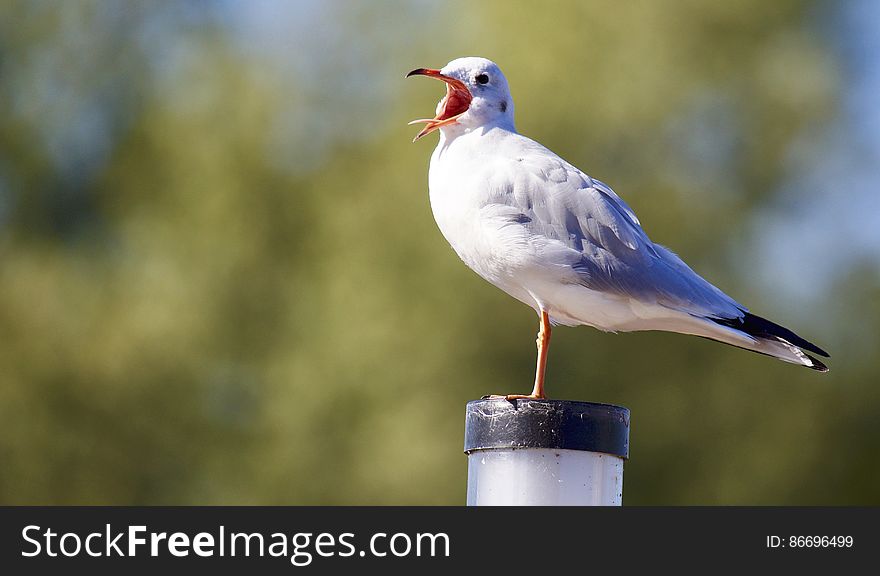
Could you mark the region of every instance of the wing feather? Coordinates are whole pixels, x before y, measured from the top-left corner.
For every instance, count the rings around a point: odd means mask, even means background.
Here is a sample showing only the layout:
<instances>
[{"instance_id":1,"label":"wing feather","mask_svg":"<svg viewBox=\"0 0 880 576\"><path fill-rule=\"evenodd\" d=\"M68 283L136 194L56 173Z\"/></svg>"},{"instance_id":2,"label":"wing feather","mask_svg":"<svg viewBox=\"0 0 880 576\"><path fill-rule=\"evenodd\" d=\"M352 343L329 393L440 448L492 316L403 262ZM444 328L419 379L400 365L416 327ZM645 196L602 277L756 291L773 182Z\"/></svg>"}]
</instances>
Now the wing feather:
<instances>
[{"instance_id":1,"label":"wing feather","mask_svg":"<svg viewBox=\"0 0 880 576\"><path fill-rule=\"evenodd\" d=\"M557 264L565 264L573 272L574 280L593 290L618 294L648 304L657 304L696 316L714 318L741 318L747 310L697 274L670 250L651 241L643 230L634 212L609 186L588 176L547 150L545 154L530 154L528 163L520 160L496 174L507 174L494 201L515 208L511 223L526 227L530 234L546 242L543 252L553 254Z\"/></svg>"}]
</instances>

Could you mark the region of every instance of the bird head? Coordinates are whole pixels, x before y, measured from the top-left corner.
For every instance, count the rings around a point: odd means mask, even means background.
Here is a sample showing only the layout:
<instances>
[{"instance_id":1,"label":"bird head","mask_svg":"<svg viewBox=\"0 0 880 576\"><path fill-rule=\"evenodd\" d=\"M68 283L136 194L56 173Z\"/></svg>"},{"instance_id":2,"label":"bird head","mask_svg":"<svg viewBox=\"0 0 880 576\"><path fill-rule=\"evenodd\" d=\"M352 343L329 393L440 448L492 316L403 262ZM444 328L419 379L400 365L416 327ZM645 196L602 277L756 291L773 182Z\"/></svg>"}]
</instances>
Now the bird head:
<instances>
[{"instance_id":1,"label":"bird head","mask_svg":"<svg viewBox=\"0 0 880 576\"><path fill-rule=\"evenodd\" d=\"M491 124L502 123L508 127L513 128L513 104L506 79L496 64L488 59L476 57L466 57L453 60L441 69L418 68L408 73L407 77L418 75L427 76L441 80L446 83L446 95L438 102L435 118L414 120L408 124L425 123L425 127L415 136L414 141L440 128L458 126L468 129L474 129Z\"/></svg>"}]
</instances>

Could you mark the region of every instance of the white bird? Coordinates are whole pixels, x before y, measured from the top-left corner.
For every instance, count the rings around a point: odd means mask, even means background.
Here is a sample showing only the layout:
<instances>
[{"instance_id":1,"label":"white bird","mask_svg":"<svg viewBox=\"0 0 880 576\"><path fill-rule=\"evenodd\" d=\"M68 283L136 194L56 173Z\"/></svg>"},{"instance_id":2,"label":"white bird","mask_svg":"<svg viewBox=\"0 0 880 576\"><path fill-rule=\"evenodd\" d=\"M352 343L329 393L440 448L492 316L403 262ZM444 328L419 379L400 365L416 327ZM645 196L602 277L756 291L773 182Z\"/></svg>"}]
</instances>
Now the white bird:
<instances>
[{"instance_id":1,"label":"white bird","mask_svg":"<svg viewBox=\"0 0 880 576\"><path fill-rule=\"evenodd\" d=\"M534 309L540 317L537 369L533 391L528 395L510 395L506 398L544 398L544 376L552 324L588 325L607 332L658 330L701 336L824 372L829 369L806 351L828 357L827 353L789 330L753 314L696 273L670 250L649 240L634 212L609 186L593 178L533 140L517 133L514 124L514 107L506 78L496 64L484 58L469 57L453 60L440 70L421 68L406 74L429 76L446 82L446 94L438 104L435 118L411 121L426 124L413 141L439 129L441 138L431 157L429 176L430 203L437 225L458 256L481 277Z\"/></svg>"}]
</instances>

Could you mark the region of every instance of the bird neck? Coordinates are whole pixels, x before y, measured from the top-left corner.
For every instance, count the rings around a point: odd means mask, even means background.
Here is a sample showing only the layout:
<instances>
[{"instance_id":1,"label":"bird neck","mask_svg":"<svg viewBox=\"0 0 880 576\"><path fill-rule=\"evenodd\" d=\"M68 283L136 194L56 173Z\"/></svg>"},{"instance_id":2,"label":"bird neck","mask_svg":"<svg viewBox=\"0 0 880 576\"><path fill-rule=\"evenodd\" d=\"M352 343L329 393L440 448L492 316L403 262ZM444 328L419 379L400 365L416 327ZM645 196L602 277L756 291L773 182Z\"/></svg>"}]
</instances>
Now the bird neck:
<instances>
[{"instance_id":1,"label":"bird neck","mask_svg":"<svg viewBox=\"0 0 880 576\"><path fill-rule=\"evenodd\" d=\"M440 128L440 145L446 147L455 140L463 136L474 136L478 137L483 136L494 135L499 131L517 134L513 119L508 115L502 115L490 121L475 127L470 127L466 125L456 123Z\"/></svg>"}]
</instances>

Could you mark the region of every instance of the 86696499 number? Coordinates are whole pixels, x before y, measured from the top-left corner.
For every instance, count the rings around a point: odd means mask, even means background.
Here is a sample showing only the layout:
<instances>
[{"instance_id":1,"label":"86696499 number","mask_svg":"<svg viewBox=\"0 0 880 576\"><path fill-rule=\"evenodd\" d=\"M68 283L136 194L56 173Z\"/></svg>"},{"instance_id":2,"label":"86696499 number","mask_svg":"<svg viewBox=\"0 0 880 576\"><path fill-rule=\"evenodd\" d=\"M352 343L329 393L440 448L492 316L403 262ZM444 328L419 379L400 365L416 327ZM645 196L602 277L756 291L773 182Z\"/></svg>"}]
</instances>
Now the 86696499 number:
<instances>
[{"instance_id":1,"label":"86696499 number","mask_svg":"<svg viewBox=\"0 0 880 576\"><path fill-rule=\"evenodd\" d=\"M853 536L817 536L811 535L809 536L789 536L785 537L777 536L767 536L767 548L852 548L854 544Z\"/></svg>"}]
</instances>

